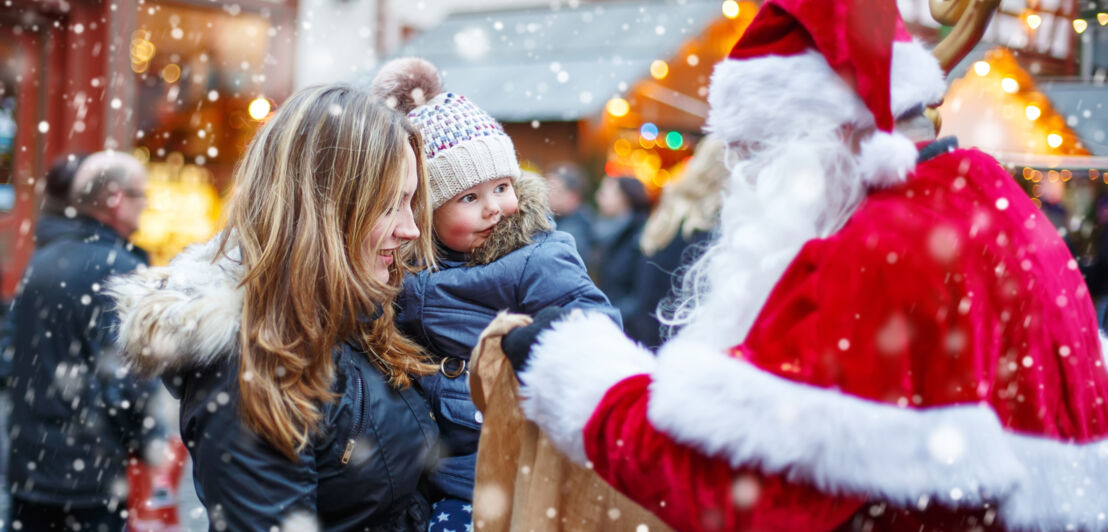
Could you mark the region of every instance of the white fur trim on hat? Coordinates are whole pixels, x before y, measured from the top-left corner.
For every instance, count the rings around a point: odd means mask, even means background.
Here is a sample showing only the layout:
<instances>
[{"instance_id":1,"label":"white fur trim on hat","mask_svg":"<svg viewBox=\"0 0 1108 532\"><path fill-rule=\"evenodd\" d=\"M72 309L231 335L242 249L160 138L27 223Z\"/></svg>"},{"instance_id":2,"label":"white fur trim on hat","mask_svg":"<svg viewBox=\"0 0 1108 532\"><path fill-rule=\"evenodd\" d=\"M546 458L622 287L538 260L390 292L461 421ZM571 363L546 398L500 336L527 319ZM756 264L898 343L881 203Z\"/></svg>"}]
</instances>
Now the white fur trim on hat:
<instances>
[{"instance_id":1,"label":"white fur trim on hat","mask_svg":"<svg viewBox=\"0 0 1108 532\"><path fill-rule=\"evenodd\" d=\"M933 54L916 41L894 43L891 75L890 73L892 111L894 118L919 104L930 105L938 104L942 99L946 91L945 75Z\"/></svg>"},{"instance_id":2,"label":"white fur trim on hat","mask_svg":"<svg viewBox=\"0 0 1108 532\"><path fill-rule=\"evenodd\" d=\"M478 184L505 177L516 179L521 175L513 144L507 135L501 134L469 139L439 153L427 162L433 208L436 209L459 193Z\"/></svg>"},{"instance_id":3,"label":"white fur trim on hat","mask_svg":"<svg viewBox=\"0 0 1108 532\"><path fill-rule=\"evenodd\" d=\"M741 60L727 59L717 65L713 73L708 96L710 111L705 130L718 134L729 142L750 142L792 136L798 127L813 124L872 126L875 119L852 87L830 68L823 56L813 49L803 53L789 56L773 55ZM891 110L894 117L920 104L937 104L945 92L944 77L936 59L918 42L894 42L891 72Z\"/></svg>"}]
</instances>

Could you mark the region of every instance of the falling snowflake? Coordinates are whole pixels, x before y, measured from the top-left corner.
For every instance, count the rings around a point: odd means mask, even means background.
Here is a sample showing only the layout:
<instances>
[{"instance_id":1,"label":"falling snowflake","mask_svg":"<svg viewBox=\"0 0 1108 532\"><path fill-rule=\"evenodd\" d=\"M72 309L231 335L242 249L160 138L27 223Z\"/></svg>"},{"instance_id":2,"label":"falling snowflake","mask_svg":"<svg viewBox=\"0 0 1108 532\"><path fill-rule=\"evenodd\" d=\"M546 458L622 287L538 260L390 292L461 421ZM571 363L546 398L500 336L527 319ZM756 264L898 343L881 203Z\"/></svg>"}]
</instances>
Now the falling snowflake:
<instances>
[{"instance_id":1,"label":"falling snowflake","mask_svg":"<svg viewBox=\"0 0 1108 532\"><path fill-rule=\"evenodd\" d=\"M499 485L490 485L476 487L474 493L474 499L475 512L487 516L501 516L506 514L509 510L509 500L507 494Z\"/></svg>"},{"instance_id":2,"label":"falling snowflake","mask_svg":"<svg viewBox=\"0 0 1108 532\"><path fill-rule=\"evenodd\" d=\"M320 525L315 515L305 512L294 512L287 517L282 523L281 528L281 532L314 532L320 530Z\"/></svg>"},{"instance_id":3,"label":"falling snowflake","mask_svg":"<svg viewBox=\"0 0 1108 532\"><path fill-rule=\"evenodd\" d=\"M965 454L967 446L965 437L959 429L951 426L942 426L932 431L927 440L927 449L932 458L943 464L950 465L960 460Z\"/></svg>"},{"instance_id":4,"label":"falling snowflake","mask_svg":"<svg viewBox=\"0 0 1108 532\"><path fill-rule=\"evenodd\" d=\"M741 509L745 509L753 507L757 502L760 497L760 490L761 486L758 480L754 477L750 475L741 475L732 483L732 499L737 507Z\"/></svg>"}]
</instances>

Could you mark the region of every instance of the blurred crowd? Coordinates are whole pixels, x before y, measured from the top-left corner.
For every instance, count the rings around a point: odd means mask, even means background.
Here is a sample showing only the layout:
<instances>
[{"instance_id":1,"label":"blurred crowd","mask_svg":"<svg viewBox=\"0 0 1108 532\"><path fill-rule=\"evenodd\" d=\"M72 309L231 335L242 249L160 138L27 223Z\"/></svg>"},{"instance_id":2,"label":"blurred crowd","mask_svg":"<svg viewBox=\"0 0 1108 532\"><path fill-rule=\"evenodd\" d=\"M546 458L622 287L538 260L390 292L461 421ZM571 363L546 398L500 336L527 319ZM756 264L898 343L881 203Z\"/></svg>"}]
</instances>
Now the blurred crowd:
<instances>
[{"instance_id":1,"label":"blurred crowd","mask_svg":"<svg viewBox=\"0 0 1108 532\"><path fill-rule=\"evenodd\" d=\"M710 135L702 140L681 174L664 188L653 204L643 183L632 176L603 177L592 195L595 210L589 202L590 182L579 167L571 163L561 163L545 173L550 188L550 202L558 229L572 234L591 276L621 314L625 332L633 339L652 349L657 348L672 331L666 321L683 308L679 295L682 275L706 247L717 224L724 188L728 174L723 162L724 144Z\"/></svg>"}]
</instances>

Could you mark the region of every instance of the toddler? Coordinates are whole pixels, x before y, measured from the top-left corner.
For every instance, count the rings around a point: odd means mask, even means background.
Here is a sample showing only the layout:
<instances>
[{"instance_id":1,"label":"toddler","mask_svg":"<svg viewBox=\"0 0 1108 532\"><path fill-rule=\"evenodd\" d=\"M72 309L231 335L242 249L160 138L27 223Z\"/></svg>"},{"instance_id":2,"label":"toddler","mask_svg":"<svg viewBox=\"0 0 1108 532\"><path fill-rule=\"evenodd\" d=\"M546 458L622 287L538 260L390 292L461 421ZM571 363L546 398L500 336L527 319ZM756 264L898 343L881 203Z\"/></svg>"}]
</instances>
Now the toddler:
<instances>
[{"instance_id":1,"label":"toddler","mask_svg":"<svg viewBox=\"0 0 1108 532\"><path fill-rule=\"evenodd\" d=\"M466 364L480 334L501 310L534 315L547 306L600 310L621 324L620 315L590 279L570 234L553 230L543 177L521 172L512 142L498 122L463 96L443 91L436 68L422 59L406 58L386 64L373 82L376 95L406 114L423 136L432 200L438 267L408 277L398 300L398 325L409 337L420 343L440 366L440 372L421 379L420 384L437 418L445 451L428 478L439 501L435 506L432 531L443 515L443 523L469 523L478 439L483 418L470 399Z\"/></svg>"}]
</instances>

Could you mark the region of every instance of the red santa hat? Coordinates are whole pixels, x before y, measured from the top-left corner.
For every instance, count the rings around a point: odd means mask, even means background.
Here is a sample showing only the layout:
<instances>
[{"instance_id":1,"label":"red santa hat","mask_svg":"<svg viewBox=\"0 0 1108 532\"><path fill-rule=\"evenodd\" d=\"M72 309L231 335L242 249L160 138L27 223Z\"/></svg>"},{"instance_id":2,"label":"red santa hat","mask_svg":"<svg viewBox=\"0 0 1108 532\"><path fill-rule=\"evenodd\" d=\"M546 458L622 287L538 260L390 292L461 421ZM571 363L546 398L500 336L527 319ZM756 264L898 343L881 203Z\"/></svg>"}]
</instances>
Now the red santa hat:
<instances>
[{"instance_id":1,"label":"red santa hat","mask_svg":"<svg viewBox=\"0 0 1108 532\"><path fill-rule=\"evenodd\" d=\"M709 92L708 129L733 142L751 141L772 142L774 138L787 137L819 120L831 125L875 126L882 132L891 133L897 116L911 109L940 102L945 91L944 75L935 58L908 34L893 0L767 0L727 58L716 67ZM914 147L909 148L910 141L879 134L873 138L875 151L896 151L902 164L914 163Z\"/></svg>"}]
</instances>

